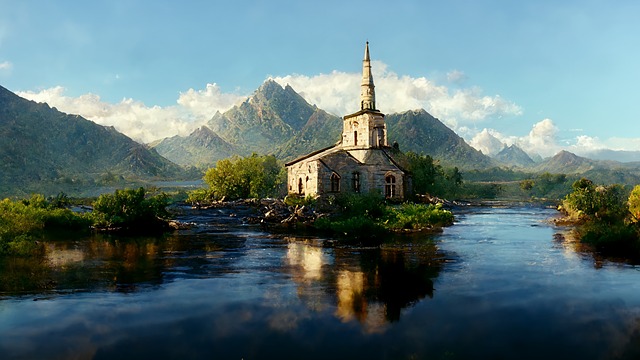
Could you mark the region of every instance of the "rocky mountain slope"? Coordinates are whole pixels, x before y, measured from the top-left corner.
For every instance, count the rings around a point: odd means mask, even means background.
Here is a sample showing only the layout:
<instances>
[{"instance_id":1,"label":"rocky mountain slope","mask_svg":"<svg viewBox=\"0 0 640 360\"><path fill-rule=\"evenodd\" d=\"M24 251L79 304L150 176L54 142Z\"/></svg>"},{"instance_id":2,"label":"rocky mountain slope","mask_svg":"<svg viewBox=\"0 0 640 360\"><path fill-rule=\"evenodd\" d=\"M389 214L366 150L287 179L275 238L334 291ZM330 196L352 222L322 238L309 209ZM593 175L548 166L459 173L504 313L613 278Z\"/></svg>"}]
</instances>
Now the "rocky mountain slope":
<instances>
[{"instance_id":1,"label":"rocky mountain slope","mask_svg":"<svg viewBox=\"0 0 640 360\"><path fill-rule=\"evenodd\" d=\"M247 155L253 152L264 154L273 154L286 161L332 145L339 141L342 130L342 119L309 104L289 86L283 87L272 80L267 80L248 100L224 113L216 113L206 126L221 138L223 146L220 142L208 144L205 150L198 154L191 150L196 141L193 134L186 137L176 137L168 138L154 144L159 153L173 161L185 165L214 166L213 160L221 158L229 152L229 146L242 155ZM386 115L389 142L397 141L403 151L412 151L432 156L446 165L457 166L463 169L475 169L496 166L496 162L470 146L454 132L424 110Z\"/></svg>"},{"instance_id":2,"label":"rocky mountain slope","mask_svg":"<svg viewBox=\"0 0 640 360\"><path fill-rule=\"evenodd\" d=\"M76 181L86 181L116 174L121 177L141 179L168 178L177 176L182 172L180 167L164 158L155 151L129 138L111 127L104 127L76 115L68 115L48 106L22 98L0 86L0 193L6 193L18 188L28 188L29 184L47 182L72 183Z\"/></svg>"}]
</instances>

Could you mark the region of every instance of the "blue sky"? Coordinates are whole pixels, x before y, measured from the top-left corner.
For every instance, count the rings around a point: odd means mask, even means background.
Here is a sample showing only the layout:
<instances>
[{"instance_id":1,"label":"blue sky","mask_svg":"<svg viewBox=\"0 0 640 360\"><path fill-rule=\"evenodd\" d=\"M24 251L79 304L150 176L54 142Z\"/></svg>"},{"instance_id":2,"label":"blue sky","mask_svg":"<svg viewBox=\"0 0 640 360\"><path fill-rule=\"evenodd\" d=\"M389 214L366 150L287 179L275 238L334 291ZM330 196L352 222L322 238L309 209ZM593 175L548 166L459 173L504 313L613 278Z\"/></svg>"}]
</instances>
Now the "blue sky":
<instances>
[{"instance_id":1,"label":"blue sky","mask_svg":"<svg viewBox=\"0 0 640 360\"><path fill-rule=\"evenodd\" d=\"M380 110L388 113L421 107L435 115L475 146L490 153L489 140L497 138L506 143L516 143L530 152L547 156L564 147L579 153L598 148L640 150L640 128L636 105L640 99L639 1L393 1L157 1L64 1L0 0L0 85L24 96L117 128L140 141L150 141L159 137L188 133L219 110L223 111L252 93L267 78L290 84L311 102L339 116L356 108L359 90L357 85L365 41L370 40Z\"/></svg>"}]
</instances>

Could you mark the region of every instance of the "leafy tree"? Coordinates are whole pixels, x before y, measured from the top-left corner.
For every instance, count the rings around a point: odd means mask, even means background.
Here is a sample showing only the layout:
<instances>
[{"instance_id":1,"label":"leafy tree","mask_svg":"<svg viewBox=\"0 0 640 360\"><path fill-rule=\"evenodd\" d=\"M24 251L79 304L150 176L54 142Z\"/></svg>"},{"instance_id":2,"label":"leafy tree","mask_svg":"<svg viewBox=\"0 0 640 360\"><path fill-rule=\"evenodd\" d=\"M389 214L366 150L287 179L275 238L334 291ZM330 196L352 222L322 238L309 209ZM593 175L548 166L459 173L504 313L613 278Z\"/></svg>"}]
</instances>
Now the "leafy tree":
<instances>
[{"instance_id":1,"label":"leafy tree","mask_svg":"<svg viewBox=\"0 0 640 360\"><path fill-rule=\"evenodd\" d=\"M168 197L164 194L147 197L147 193L143 187L136 189L132 189L116 190L114 194L106 194L100 195L93 205L93 214L95 225L102 227L114 227L143 228L149 225L157 225L165 222L161 220L169 216L166 207L168 204Z\"/></svg>"},{"instance_id":2,"label":"leafy tree","mask_svg":"<svg viewBox=\"0 0 640 360\"><path fill-rule=\"evenodd\" d=\"M280 165L274 156L260 156L255 153L248 157L240 157L236 156L218 161L215 167L208 170L204 176L204 180L208 185L214 196L219 198L223 197L231 199L244 198L258 198L281 195L286 179L286 173L284 167Z\"/></svg>"},{"instance_id":3,"label":"leafy tree","mask_svg":"<svg viewBox=\"0 0 640 360\"><path fill-rule=\"evenodd\" d=\"M457 167L445 169L428 155L419 155L409 151L406 155L408 162L408 169L411 173L412 177L413 191L417 194L433 194L439 196L455 196L463 182L462 175Z\"/></svg>"},{"instance_id":4,"label":"leafy tree","mask_svg":"<svg viewBox=\"0 0 640 360\"><path fill-rule=\"evenodd\" d=\"M632 221L636 223L640 222L640 185L636 185L633 189L628 199L628 205L631 216Z\"/></svg>"}]
</instances>

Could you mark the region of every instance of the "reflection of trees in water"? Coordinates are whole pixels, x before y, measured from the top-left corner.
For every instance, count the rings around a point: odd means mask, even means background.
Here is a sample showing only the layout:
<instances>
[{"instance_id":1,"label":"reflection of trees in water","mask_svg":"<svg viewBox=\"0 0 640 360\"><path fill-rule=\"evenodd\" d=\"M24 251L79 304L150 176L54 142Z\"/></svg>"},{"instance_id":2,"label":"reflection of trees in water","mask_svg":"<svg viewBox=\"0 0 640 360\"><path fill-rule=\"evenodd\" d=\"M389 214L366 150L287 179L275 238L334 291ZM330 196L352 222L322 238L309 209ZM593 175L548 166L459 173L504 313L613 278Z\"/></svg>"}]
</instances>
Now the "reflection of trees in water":
<instances>
[{"instance_id":1,"label":"reflection of trees in water","mask_svg":"<svg viewBox=\"0 0 640 360\"><path fill-rule=\"evenodd\" d=\"M386 323L399 321L402 309L412 306L424 298L433 296L434 287L433 279L437 277L442 265L442 255L438 253L435 244L431 242L417 245L368 249L343 248L327 249L307 244L291 237L287 258L294 281L298 284L298 295L314 310L326 308L329 302L336 302L336 316L344 321L358 320L370 332L383 331ZM323 301L325 305L319 305L318 301Z\"/></svg>"},{"instance_id":2,"label":"reflection of trees in water","mask_svg":"<svg viewBox=\"0 0 640 360\"><path fill-rule=\"evenodd\" d=\"M219 275L229 272L229 263L224 257L238 258L239 254L232 250L244 247L244 238L227 235L174 235L163 237L124 237L96 234L91 236L74 239L55 239L45 242L45 253L41 256L26 258L0 258L0 293L37 293L51 291L85 291L102 289L127 292L134 291L141 285L157 285L176 277L205 277Z\"/></svg>"}]
</instances>

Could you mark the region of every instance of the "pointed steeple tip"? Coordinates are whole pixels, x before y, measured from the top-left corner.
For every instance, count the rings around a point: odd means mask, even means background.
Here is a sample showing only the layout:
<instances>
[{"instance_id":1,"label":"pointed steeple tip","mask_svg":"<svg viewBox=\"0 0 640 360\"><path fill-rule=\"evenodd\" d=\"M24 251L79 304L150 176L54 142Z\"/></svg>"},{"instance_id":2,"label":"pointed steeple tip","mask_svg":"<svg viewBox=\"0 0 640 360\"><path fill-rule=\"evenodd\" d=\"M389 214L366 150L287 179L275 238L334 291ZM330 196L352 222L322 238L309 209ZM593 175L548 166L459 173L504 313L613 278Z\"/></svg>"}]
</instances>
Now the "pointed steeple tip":
<instances>
[{"instance_id":1,"label":"pointed steeple tip","mask_svg":"<svg viewBox=\"0 0 640 360\"><path fill-rule=\"evenodd\" d=\"M369 43L367 39L366 43L365 50L364 60L367 61L371 60L370 59L369 52Z\"/></svg>"}]
</instances>

